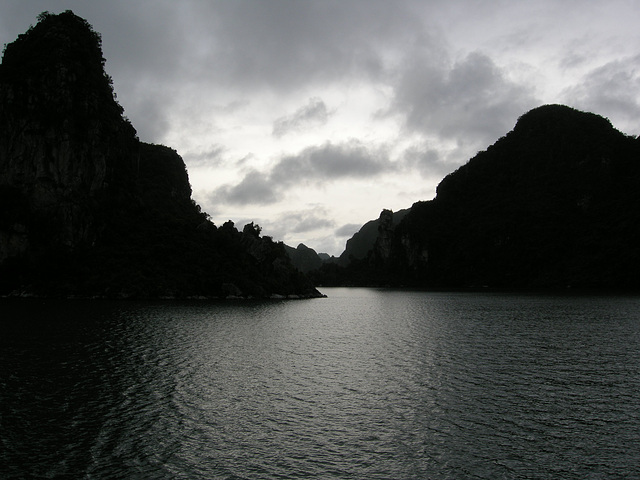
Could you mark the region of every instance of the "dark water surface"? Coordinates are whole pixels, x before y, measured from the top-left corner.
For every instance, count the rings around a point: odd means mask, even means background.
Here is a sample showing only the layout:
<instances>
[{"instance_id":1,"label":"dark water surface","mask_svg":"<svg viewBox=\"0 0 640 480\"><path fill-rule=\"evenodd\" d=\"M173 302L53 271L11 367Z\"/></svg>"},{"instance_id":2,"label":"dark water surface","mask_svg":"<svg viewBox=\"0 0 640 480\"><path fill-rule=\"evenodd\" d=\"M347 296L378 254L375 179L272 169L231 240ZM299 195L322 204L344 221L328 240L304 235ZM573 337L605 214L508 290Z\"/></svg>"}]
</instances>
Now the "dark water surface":
<instances>
[{"instance_id":1,"label":"dark water surface","mask_svg":"<svg viewBox=\"0 0 640 480\"><path fill-rule=\"evenodd\" d=\"M363 289L325 289L329 299L219 304L206 302L0 301L0 478L283 479L295 478L358 479L591 479L640 478L640 296L568 296L406 292Z\"/></svg>"}]
</instances>

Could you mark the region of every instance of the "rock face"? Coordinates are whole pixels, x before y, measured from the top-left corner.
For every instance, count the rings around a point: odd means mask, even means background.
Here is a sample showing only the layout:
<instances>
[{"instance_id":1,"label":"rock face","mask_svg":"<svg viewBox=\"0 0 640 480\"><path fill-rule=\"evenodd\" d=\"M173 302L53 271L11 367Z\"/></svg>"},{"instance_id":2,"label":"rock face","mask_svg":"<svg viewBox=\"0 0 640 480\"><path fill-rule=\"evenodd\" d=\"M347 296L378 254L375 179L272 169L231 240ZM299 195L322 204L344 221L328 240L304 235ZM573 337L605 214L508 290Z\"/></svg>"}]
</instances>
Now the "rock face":
<instances>
[{"instance_id":1,"label":"rock face","mask_svg":"<svg viewBox=\"0 0 640 480\"><path fill-rule=\"evenodd\" d=\"M365 259L352 262L344 271L329 271L332 282L325 282L322 275L314 274L318 283L367 284L397 284L436 287L564 288L569 287L610 288L640 288L640 148L640 140L616 131L607 119L559 105L547 105L530 111L521 117L512 131L440 182L435 200L415 203L400 223L389 229L388 214L382 213L378 240Z\"/></svg>"},{"instance_id":2,"label":"rock face","mask_svg":"<svg viewBox=\"0 0 640 480\"><path fill-rule=\"evenodd\" d=\"M6 47L0 72L0 181L4 190L11 189L23 196L13 208L28 209L33 225L13 224L7 235L20 241L3 242L0 259L5 259L29 248L29 240L25 235L26 230L42 229L56 236L55 241L70 247L95 241L99 227L92 207L122 180L117 174L128 172L138 156L137 142L134 128L122 118L122 109L114 100L109 78L104 73L99 35L83 20L69 12L58 16L44 15L38 24Z\"/></svg>"},{"instance_id":3,"label":"rock face","mask_svg":"<svg viewBox=\"0 0 640 480\"><path fill-rule=\"evenodd\" d=\"M0 221L0 293L25 291L42 295L131 296L227 296L232 290L234 296L319 296L318 292L291 264L281 244L260 236L254 225L239 232L230 221L218 229L191 199L191 188L184 163L176 151L164 146L143 144L116 101L109 76L105 72L100 37L85 20L68 11L58 15L40 14L38 24L6 47L0 69Z\"/></svg>"},{"instance_id":4,"label":"rock face","mask_svg":"<svg viewBox=\"0 0 640 480\"><path fill-rule=\"evenodd\" d=\"M323 261L319 254L314 250L301 243L295 249L285 245L286 252L294 265L302 272L304 273L315 270L321 267L323 263Z\"/></svg>"},{"instance_id":5,"label":"rock face","mask_svg":"<svg viewBox=\"0 0 640 480\"><path fill-rule=\"evenodd\" d=\"M392 252L393 228L393 211L386 209L381 212L378 221L378 235L374 244L373 251L380 263L384 265L390 261Z\"/></svg>"},{"instance_id":6,"label":"rock face","mask_svg":"<svg viewBox=\"0 0 640 480\"><path fill-rule=\"evenodd\" d=\"M405 209L394 212L390 210L384 210L379 218L365 223L358 232L357 232L347 241L345 250L338 259L341 265L348 265L351 259L360 260L365 259L378 239L380 222L385 214L385 212L391 212L391 227L397 225L402 219L408 213L409 209ZM389 228L388 224L385 228Z\"/></svg>"}]
</instances>

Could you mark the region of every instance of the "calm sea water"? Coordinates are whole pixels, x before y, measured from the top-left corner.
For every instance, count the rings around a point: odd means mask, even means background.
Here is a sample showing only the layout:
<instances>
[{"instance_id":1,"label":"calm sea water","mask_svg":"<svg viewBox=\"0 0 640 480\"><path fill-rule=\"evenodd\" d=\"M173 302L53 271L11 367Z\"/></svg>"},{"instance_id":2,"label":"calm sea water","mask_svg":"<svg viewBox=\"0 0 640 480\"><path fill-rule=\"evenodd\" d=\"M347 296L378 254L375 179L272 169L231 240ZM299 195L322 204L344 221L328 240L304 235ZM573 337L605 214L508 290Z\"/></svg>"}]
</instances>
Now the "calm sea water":
<instances>
[{"instance_id":1,"label":"calm sea water","mask_svg":"<svg viewBox=\"0 0 640 480\"><path fill-rule=\"evenodd\" d=\"M283 479L591 479L640 478L640 297L407 292L369 289L325 289L329 299L218 304L208 302L0 301L0 478Z\"/></svg>"}]
</instances>

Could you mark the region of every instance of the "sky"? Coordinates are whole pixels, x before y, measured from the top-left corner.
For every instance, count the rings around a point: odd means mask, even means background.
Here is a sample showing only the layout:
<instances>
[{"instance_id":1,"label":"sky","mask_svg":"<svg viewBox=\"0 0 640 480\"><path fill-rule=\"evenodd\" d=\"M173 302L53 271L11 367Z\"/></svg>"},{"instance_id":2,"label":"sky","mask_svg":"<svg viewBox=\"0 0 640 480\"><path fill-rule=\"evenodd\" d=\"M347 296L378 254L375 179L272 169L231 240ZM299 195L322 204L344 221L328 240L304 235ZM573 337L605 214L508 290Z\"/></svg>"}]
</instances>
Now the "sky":
<instances>
[{"instance_id":1,"label":"sky","mask_svg":"<svg viewBox=\"0 0 640 480\"><path fill-rule=\"evenodd\" d=\"M167 145L177 150L187 165L194 198L217 226L231 219L240 230L247 222L257 223L265 234L294 247L301 243L318 251L338 256L351 236L367 221L378 218L382 209L398 210L434 197L438 182L510 131L523 113L542 104L559 103L606 116L622 133L640 135L640 0L201 0L106 0L0 0L0 43L7 44L36 23L39 12L59 13L69 9L87 20L102 37L107 73L112 77L117 98L143 141Z\"/></svg>"}]
</instances>

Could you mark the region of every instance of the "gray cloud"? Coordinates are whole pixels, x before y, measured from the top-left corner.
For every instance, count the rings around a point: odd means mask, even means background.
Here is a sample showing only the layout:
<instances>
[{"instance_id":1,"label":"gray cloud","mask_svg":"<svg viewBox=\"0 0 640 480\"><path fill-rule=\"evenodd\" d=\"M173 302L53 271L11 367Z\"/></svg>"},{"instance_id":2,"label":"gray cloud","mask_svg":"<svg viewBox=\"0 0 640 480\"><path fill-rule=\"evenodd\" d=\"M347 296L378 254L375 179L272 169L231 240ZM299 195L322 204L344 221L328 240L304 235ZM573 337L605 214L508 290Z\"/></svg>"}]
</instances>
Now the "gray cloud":
<instances>
[{"instance_id":1,"label":"gray cloud","mask_svg":"<svg viewBox=\"0 0 640 480\"><path fill-rule=\"evenodd\" d=\"M367 177L375 176L386 170L391 169L392 165L383 149L373 149L358 141L355 140L341 144L333 144L328 142L320 146L308 147L298 154L282 158L272 169L270 177L275 183L286 184L319 180L334 180L342 178Z\"/></svg>"},{"instance_id":2,"label":"gray cloud","mask_svg":"<svg viewBox=\"0 0 640 480\"><path fill-rule=\"evenodd\" d=\"M384 69L377 47L390 43L395 44L419 23L405 2L388 2L381 0L373 0L366 3L329 0L318 2L292 2L285 0L271 0L267 2L189 2L186 6L190 11L190 24L196 24L206 47L199 46L198 75L219 77L222 81L233 81L236 86L268 88L281 92L313 83L322 85L354 75L367 77L376 76Z\"/></svg>"},{"instance_id":3,"label":"gray cloud","mask_svg":"<svg viewBox=\"0 0 640 480\"><path fill-rule=\"evenodd\" d=\"M125 113L129 117L135 119L134 127L136 128L139 138L143 141L149 141L152 139L161 139L168 131L170 127L168 119L165 114L164 107L157 101L157 97L155 97L148 92L135 98L134 103L128 102L128 107Z\"/></svg>"},{"instance_id":4,"label":"gray cloud","mask_svg":"<svg viewBox=\"0 0 640 480\"><path fill-rule=\"evenodd\" d=\"M581 109L595 112L609 117L617 128L625 130L629 133L638 134L640 129L640 98L637 94L640 90L640 55L633 57L609 62L587 73L581 83L567 88L564 92L567 102Z\"/></svg>"},{"instance_id":5,"label":"gray cloud","mask_svg":"<svg viewBox=\"0 0 640 480\"><path fill-rule=\"evenodd\" d=\"M185 162L191 167L212 167L219 166L224 163L224 158L223 156L226 150L225 146L219 144L215 144L205 151L187 153L183 155Z\"/></svg>"},{"instance_id":6,"label":"gray cloud","mask_svg":"<svg viewBox=\"0 0 640 480\"><path fill-rule=\"evenodd\" d=\"M296 131L315 126L320 126L326 124L329 116L325 103L320 98L314 97L309 99L308 104L296 110L293 114L275 119L273 126L273 136L280 137L292 131Z\"/></svg>"},{"instance_id":7,"label":"gray cloud","mask_svg":"<svg viewBox=\"0 0 640 480\"><path fill-rule=\"evenodd\" d=\"M355 233L359 231L362 226L361 224L346 224L335 230L335 236L340 237L352 237Z\"/></svg>"},{"instance_id":8,"label":"gray cloud","mask_svg":"<svg viewBox=\"0 0 640 480\"><path fill-rule=\"evenodd\" d=\"M391 4L384 0L370 0L366 3L329 0L318 2L292 2L288 0L271 0L267 2L185 0L179 3L163 0L151 0L95 2L53 0L49 2L20 2L13 15L21 14L29 21L14 34L23 32L41 10L48 9L55 12L70 8L87 19L102 35L108 73L112 76L123 107L144 141L161 142L177 109L193 100L194 92L229 91L242 100L268 91L279 95L356 80L376 80L387 75L381 50L398 48L415 29L420 28L420 21L411 11L412 2L400 1ZM194 117L205 112L192 112Z\"/></svg>"},{"instance_id":9,"label":"gray cloud","mask_svg":"<svg viewBox=\"0 0 640 480\"><path fill-rule=\"evenodd\" d=\"M298 154L283 157L267 172L252 170L235 186L227 185L220 187L210 195L210 200L215 202L241 205L254 204L270 204L283 199L286 190L291 187L350 178L362 178L373 177L396 167L386 156L384 149L373 149L355 140L341 144L326 143L320 146L308 147Z\"/></svg>"},{"instance_id":10,"label":"gray cloud","mask_svg":"<svg viewBox=\"0 0 640 480\"><path fill-rule=\"evenodd\" d=\"M252 169L243 179L239 184L233 186L227 185L218 188L208 196L208 202L216 205L221 203L238 205L257 204L267 205L275 203L280 200L276 186L260 172Z\"/></svg>"},{"instance_id":11,"label":"gray cloud","mask_svg":"<svg viewBox=\"0 0 640 480\"><path fill-rule=\"evenodd\" d=\"M188 0L178 3L166 1L156 2L145 0L133 3L117 0L100 7L84 8L88 19L105 17L106 21L95 25L103 34L107 65L127 114L142 133L141 138L148 141L162 141L165 125L181 104L190 101L190 92L229 91L240 98L255 97L266 92L278 95L352 82L382 82L389 74L386 57L393 55L410 41L416 30L422 30L421 20L412 11L414 2L404 0L390 3L385 0L369 0L365 3L333 0L294 2L287 0L272 0L268 2L226 1L207 2ZM285 133L274 125L274 134ZM159 124L146 126L146 122Z\"/></svg>"},{"instance_id":12,"label":"gray cloud","mask_svg":"<svg viewBox=\"0 0 640 480\"><path fill-rule=\"evenodd\" d=\"M569 51L559 60L559 65L562 69L566 71L571 69L578 68L588 62L590 58L588 54L583 52Z\"/></svg>"},{"instance_id":13,"label":"gray cloud","mask_svg":"<svg viewBox=\"0 0 640 480\"><path fill-rule=\"evenodd\" d=\"M302 234L334 227L335 223L335 219L331 218L329 212L323 206L315 205L310 208L299 210L283 212L275 218L268 220L264 220L261 224L268 235L272 235L276 238L282 238L292 234Z\"/></svg>"},{"instance_id":14,"label":"gray cloud","mask_svg":"<svg viewBox=\"0 0 640 480\"><path fill-rule=\"evenodd\" d=\"M526 8L505 2L482 6L474 2L454 3L443 1L375 0L345 2L338 0L292 2L288 0L271 0L267 2L185 0L179 3L166 0L113 0L109 2L88 2L80 0L36 0L28 2L7 2L0 17L0 32L3 42L10 42L36 20L36 15L45 8L55 13L70 8L87 19L102 35L108 73L112 75L122 104L143 140L161 142L177 105L185 100L183 92L210 89L232 89L233 95L243 98L266 91L280 95L326 85L365 81L394 88L390 111L401 116L411 131L430 131L450 138L455 137L489 143L507 131L521 113L538 104L527 87L513 83L489 57L480 53L471 54L456 63L450 61L450 48L444 40L445 33L429 23L429 19L459 19L465 16L486 24L494 15L501 13L517 20L513 28L502 28L504 50L524 47L553 36L542 32L546 21L555 26L564 13L556 3ZM633 97L630 108L625 106L625 98L616 99L590 91L604 80L594 78L570 97L594 108L606 105L632 115L637 101ZM605 13L625 10L619 2L580 9L566 27L574 30L579 26L573 23L589 21L589 11ZM274 135L283 134L297 124L283 119L283 123L274 125ZM585 52L565 55L565 67L583 61ZM611 13L603 21L620 23L621 16ZM529 22L522 20L523 10L536 18ZM569 2L565 9L573 12L579 6ZM624 79L618 79L619 84L630 83Z\"/></svg>"},{"instance_id":15,"label":"gray cloud","mask_svg":"<svg viewBox=\"0 0 640 480\"><path fill-rule=\"evenodd\" d=\"M423 178L442 178L456 168L458 164L448 161L440 152L440 151L425 144L416 144L406 149L403 154L403 163L410 169L417 170Z\"/></svg>"},{"instance_id":16,"label":"gray cloud","mask_svg":"<svg viewBox=\"0 0 640 480\"><path fill-rule=\"evenodd\" d=\"M450 138L484 144L492 143L509 130L519 116L537 103L531 91L527 87L510 82L504 74L487 55L475 51L449 67L440 63L431 62L429 58L414 58L412 64L404 71L395 88L394 96L390 112L401 115L407 128L411 131L437 135L443 138Z\"/></svg>"},{"instance_id":17,"label":"gray cloud","mask_svg":"<svg viewBox=\"0 0 640 480\"><path fill-rule=\"evenodd\" d=\"M282 217L281 218L285 225L289 225L291 233L304 233L324 228L333 227L335 223L334 220L326 217L327 212L323 209L311 209L308 210L291 213Z\"/></svg>"},{"instance_id":18,"label":"gray cloud","mask_svg":"<svg viewBox=\"0 0 640 480\"><path fill-rule=\"evenodd\" d=\"M434 0L425 4L409 0L353 2L333 0L301 2L274 0L267 2L206 2L191 0L180 2L142 0L136 1L91 2L54 0L50 2L21 2L12 15L26 17L32 24L40 8L58 11L68 8L85 17L102 34L108 72L112 75L123 106L144 141L161 142L178 107L199 93L215 89L230 89L242 99L268 91L283 95L310 88L364 81L386 86L391 82L395 90L392 111L405 117L407 126L413 130L430 129L444 135L455 136L464 130L471 136L493 137L503 133L505 115L514 121L524 110L526 91L508 82L488 57L475 53L452 67L448 65L447 47L438 30L423 19L448 3ZM316 99L290 116L275 120L273 135L283 135L293 130L326 121L326 106Z\"/></svg>"}]
</instances>

